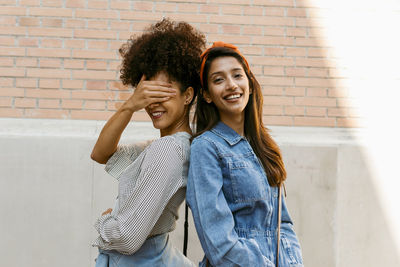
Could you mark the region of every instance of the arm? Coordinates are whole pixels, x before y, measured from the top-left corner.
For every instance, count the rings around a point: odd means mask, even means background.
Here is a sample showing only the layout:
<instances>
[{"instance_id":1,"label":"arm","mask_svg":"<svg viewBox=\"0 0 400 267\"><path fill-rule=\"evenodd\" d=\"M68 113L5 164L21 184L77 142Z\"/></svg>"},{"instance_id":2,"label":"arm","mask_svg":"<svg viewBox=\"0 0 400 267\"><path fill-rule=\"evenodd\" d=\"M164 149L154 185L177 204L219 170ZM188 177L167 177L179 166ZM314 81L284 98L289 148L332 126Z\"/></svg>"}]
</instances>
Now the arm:
<instances>
[{"instance_id":1,"label":"arm","mask_svg":"<svg viewBox=\"0 0 400 267\"><path fill-rule=\"evenodd\" d=\"M201 243L207 257L213 266L249 266L249 263L265 263L261 266L270 266L267 258L263 256L257 243L250 239L240 238L234 229L235 225L233 215L229 207L222 190L223 182L223 178L216 149L213 144L204 139L197 139L193 141L191 148L191 156L187 189L187 200L192 211L197 232Z\"/></svg>"},{"instance_id":2,"label":"arm","mask_svg":"<svg viewBox=\"0 0 400 267\"><path fill-rule=\"evenodd\" d=\"M171 198L182 185L182 157L179 145L169 138L156 140L149 148L145 158L135 187L125 202L124 202L115 216L108 214L101 216L95 226L100 234L103 241L112 249L114 249L124 254L132 254L140 248L150 233Z\"/></svg>"},{"instance_id":3,"label":"arm","mask_svg":"<svg viewBox=\"0 0 400 267\"><path fill-rule=\"evenodd\" d=\"M170 97L175 95L175 90L171 88L169 83L154 81L146 81L144 75L143 75L137 87L131 96L117 111L107 122L103 128L93 149L90 157L97 162L103 164L105 164L112 155L115 152L122 133L128 124L134 112L138 111L153 103L162 102L167 101Z\"/></svg>"}]
</instances>

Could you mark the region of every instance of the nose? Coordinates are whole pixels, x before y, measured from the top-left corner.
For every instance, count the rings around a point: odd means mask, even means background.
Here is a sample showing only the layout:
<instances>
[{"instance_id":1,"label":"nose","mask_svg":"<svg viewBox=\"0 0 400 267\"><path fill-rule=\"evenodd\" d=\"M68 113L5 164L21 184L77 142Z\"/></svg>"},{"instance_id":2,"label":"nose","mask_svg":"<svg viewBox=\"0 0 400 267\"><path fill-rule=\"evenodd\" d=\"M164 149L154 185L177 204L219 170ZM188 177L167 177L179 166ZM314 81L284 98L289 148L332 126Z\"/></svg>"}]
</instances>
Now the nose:
<instances>
[{"instance_id":1,"label":"nose","mask_svg":"<svg viewBox=\"0 0 400 267\"><path fill-rule=\"evenodd\" d=\"M228 77L227 80L227 81L226 85L227 89L232 89L230 90L235 89L237 88L237 84L236 83L232 77Z\"/></svg>"}]
</instances>

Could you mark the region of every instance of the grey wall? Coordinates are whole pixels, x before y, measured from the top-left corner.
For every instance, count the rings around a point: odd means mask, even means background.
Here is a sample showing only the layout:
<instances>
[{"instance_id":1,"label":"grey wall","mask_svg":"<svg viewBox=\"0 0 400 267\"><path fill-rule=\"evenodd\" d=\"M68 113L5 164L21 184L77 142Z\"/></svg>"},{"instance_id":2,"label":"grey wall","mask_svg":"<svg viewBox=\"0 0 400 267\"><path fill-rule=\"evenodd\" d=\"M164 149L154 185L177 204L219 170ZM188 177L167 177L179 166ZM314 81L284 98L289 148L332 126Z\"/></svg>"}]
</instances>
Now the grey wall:
<instances>
[{"instance_id":1,"label":"grey wall","mask_svg":"<svg viewBox=\"0 0 400 267\"><path fill-rule=\"evenodd\" d=\"M93 266L98 251L89 245L98 236L92 225L100 213L113 205L117 189L116 181L105 173L102 166L90 160L90 152L104 122L87 121L9 119L0 119L0 208L1 216L0 225L2 240L0 247L2 266ZM287 188L287 202L302 246L305 265L309 267L382 266L400 266L400 261L375 189L363 146L359 145L354 136L360 135L359 131L341 129L288 127L272 127L272 133L281 147L288 173ZM158 137L158 132L153 130L150 123L132 123L124 134L122 142L129 142ZM203 254L196 236L195 229L191 221L188 257L197 262L202 258ZM182 248L183 232L183 206L177 229L171 237L177 247Z\"/></svg>"}]
</instances>

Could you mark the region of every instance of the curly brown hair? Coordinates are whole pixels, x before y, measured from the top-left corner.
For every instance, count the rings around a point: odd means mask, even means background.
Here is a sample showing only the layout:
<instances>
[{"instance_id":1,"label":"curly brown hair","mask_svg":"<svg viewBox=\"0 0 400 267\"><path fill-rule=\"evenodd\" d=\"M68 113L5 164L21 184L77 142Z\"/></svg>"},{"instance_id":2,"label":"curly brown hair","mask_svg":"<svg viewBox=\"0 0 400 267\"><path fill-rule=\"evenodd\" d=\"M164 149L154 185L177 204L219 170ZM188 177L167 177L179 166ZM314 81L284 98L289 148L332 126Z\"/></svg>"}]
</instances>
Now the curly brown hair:
<instances>
[{"instance_id":1,"label":"curly brown hair","mask_svg":"<svg viewBox=\"0 0 400 267\"><path fill-rule=\"evenodd\" d=\"M181 91L184 92L189 86L193 87L196 94L201 86L199 77L200 61L200 55L205 46L205 36L186 22L174 22L168 19L164 19L148 27L142 35L138 36L133 36L118 50L123 58L120 77L124 85L137 86L143 74L149 79L153 77L161 71L165 71L172 80L179 82L182 86Z\"/></svg>"}]
</instances>

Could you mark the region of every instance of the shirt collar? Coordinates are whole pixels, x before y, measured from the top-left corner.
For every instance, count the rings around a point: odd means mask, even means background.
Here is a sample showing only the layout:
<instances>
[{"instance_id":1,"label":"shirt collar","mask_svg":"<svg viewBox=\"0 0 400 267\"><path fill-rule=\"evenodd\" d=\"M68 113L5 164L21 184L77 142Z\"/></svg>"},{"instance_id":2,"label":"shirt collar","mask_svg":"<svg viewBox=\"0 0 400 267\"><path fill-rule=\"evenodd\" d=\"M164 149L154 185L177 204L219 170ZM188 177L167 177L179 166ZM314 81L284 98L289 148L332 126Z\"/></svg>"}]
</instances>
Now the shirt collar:
<instances>
[{"instance_id":1,"label":"shirt collar","mask_svg":"<svg viewBox=\"0 0 400 267\"><path fill-rule=\"evenodd\" d=\"M232 146L238 143L241 139L245 139L244 137L240 135L235 131L227 125L220 121L216 124L216 126L210 131L222 138Z\"/></svg>"}]
</instances>

